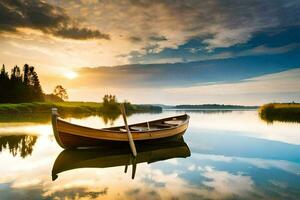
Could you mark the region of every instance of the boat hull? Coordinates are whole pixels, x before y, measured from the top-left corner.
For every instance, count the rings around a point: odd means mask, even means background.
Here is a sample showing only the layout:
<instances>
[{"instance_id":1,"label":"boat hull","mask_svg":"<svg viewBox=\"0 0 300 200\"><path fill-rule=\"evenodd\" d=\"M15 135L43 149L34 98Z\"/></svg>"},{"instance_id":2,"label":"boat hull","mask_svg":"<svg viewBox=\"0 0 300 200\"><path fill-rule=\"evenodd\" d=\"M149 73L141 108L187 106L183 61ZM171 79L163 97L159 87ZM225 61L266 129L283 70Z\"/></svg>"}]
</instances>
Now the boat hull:
<instances>
[{"instance_id":1,"label":"boat hull","mask_svg":"<svg viewBox=\"0 0 300 200\"><path fill-rule=\"evenodd\" d=\"M98 139L81 136L65 133L60 132L59 135L64 148L68 148L89 147L95 147L106 146L110 146L114 145L118 147L124 145L128 146L128 141L107 140L103 139ZM157 144L158 143L163 143L168 142L172 140L175 140L180 137L185 133L183 132L176 135L171 136L163 138L155 139L140 140L136 140L135 143L144 144L153 143Z\"/></svg>"},{"instance_id":2,"label":"boat hull","mask_svg":"<svg viewBox=\"0 0 300 200\"><path fill-rule=\"evenodd\" d=\"M121 132L117 130L124 128L122 127L115 127L108 129L96 129L75 125L64 121L59 119L58 120L56 116L52 116L52 122L55 138L60 146L66 149L70 148L87 147L93 147L111 145L115 145L128 144L128 137L126 132ZM138 131L133 131L131 132L133 139L135 143L162 143L181 137L185 132L188 126L189 118L186 114L179 116L148 122L152 126L163 120L168 120L174 118L182 120L182 122L176 126L171 126L166 128L150 130ZM137 126L146 125L143 123L131 125L132 127Z\"/></svg>"}]
</instances>

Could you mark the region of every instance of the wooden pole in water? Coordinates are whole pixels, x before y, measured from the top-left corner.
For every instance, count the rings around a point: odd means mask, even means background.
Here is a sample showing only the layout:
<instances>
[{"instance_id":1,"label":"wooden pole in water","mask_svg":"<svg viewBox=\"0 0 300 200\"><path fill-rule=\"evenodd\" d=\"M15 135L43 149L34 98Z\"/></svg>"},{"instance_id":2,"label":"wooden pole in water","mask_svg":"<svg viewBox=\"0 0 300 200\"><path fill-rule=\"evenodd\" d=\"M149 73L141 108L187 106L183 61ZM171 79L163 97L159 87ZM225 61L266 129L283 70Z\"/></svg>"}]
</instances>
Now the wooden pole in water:
<instances>
[{"instance_id":1,"label":"wooden pole in water","mask_svg":"<svg viewBox=\"0 0 300 200\"><path fill-rule=\"evenodd\" d=\"M134 157L133 161L132 166L133 164L132 173L132 179L136 178L135 177L136 170L137 164L136 165L136 160Z\"/></svg>"},{"instance_id":2,"label":"wooden pole in water","mask_svg":"<svg viewBox=\"0 0 300 200\"><path fill-rule=\"evenodd\" d=\"M123 118L124 122L127 132L129 143L130 147L134 157L138 156L137 155L137 154L134 142L132 137L131 132L127 123L127 121L125 109L124 104L122 104L121 103L120 108Z\"/></svg>"}]
</instances>

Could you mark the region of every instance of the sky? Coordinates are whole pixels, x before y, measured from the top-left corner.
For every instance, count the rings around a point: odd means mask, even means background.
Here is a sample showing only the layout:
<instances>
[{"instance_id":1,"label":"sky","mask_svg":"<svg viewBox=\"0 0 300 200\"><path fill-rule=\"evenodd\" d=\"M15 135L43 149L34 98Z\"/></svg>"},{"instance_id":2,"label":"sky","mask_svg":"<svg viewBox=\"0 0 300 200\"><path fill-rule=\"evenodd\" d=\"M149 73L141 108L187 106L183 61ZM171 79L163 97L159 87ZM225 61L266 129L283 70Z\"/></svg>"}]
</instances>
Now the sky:
<instances>
[{"instance_id":1,"label":"sky","mask_svg":"<svg viewBox=\"0 0 300 200\"><path fill-rule=\"evenodd\" d=\"M102 96L107 93L116 94L119 100L127 100L136 103L191 104L214 103L256 105L271 102L281 102L300 101L300 68L300 27L300 0L274 0L270 1L252 0L143 0L76 0L72 1L62 0L1 0L0 5L0 62L9 69L15 65L22 66L26 63L35 67L38 73L45 93L51 93L56 85L61 84L68 90L70 100L89 101L100 101Z\"/></svg>"}]
</instances>

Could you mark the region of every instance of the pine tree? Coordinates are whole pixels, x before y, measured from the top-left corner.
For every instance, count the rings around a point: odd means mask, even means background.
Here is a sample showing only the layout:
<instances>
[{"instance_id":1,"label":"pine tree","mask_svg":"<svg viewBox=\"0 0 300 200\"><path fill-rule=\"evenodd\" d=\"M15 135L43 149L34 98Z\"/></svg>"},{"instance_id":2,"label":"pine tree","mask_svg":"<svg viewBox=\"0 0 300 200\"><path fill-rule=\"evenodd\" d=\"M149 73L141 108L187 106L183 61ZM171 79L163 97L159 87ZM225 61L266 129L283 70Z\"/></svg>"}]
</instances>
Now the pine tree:
<instances>
[{"instance_id":1,"label":"pine tree","mask_svg":"<svg viewBox=\"0 0 300 200\"><path fill-rule=\"evenodd\" d=\"M29 80L32 91L32 97L31 101L41 101L45 100L43 98L43 94L39 79L37 73L35 71L33 66L29 67Z\"/></svg>"},{"instance_id":2,"label":"pine tree","mask_svg":"<svg viewBox=\"0 0 300 200\"><path fill-rule=\"evenodd\" d=\"M22 93L23 93L22 77L20 69L16 64L16 66L12 68L11 72L10 83L8 88L9 88L8 94L9 96L9 101L13 103L15 103L24 102L23 98L24 98Z\"/></svg>"},{"instance_id":3,"label":"pine tree","mask_svg":"<svg viewBox=\"0 0 300 200\"><path fill-rule=\"evenodd\" d=\"M25 64L23 68L23 83L26 85L30 84L29 83L29 65L27 64Z\"/></svg>"},{"instance_id":4,"label":"pine tree","mask_svg":"<svg viewBox=\"0 0 300 200\"><path fill-rule=\"evenodd\" d=\"M22 80L21 75L20 69L17 65L12 69L11 76L11 80Z\"/></svg>"},{"instance_id":5,"label":"pine tree","mask_svg":"<svg viewBox=\"0 0 300 200\"><path fill-rule=\"evenodd\" d=\"M5 66L4 63L1 69L0 76L0 80L9 79L8 73L7 73L5 69Z\"/></svg>"},{"instance_id":6,"label":"pine tree","mask_svg":"<svg viewBox=\"0 0 300 200\"><path fill-rule=\"evenodd\" d=\"M0 74L0 103L18 103L27 102L40 101L44 101L44 97L38 76L34 69L34 67L29 65L25 64L23 68L23 75L20 69L17 65L11 69L11 73L9 78L9 76L5 69L5 67L3 64Z\"/></svg>"},{"instance_id":7,"label":"pine tree","mask_svg":"<svg viewBox=\"0 0 300 200\"><path fill-rule=\"evenodd\" d=\"M5 66L4 63L1 69L0 76L0 103L4 103L8 101L9 82L10 82L8 73L7 73L5 69Z\"/></svg>"}]
</instances>

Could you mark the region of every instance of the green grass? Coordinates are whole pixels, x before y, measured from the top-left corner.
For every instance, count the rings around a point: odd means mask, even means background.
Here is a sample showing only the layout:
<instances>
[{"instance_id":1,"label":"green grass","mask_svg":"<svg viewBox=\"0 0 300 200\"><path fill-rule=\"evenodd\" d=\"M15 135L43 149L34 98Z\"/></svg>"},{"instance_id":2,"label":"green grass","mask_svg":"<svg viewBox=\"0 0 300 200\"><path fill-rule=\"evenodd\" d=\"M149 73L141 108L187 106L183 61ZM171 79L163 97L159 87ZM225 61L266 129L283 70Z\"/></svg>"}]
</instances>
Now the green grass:
<instances>
[{"instance_id":1,"label":"green grass","mask_svg":"<svg viewBox=\"0 0 300 200\"><path fill-rule=\"evenodd\" d=\"M52 103L51 107L57 107L60 112L77 113L94 113L101 112L102 104L103 103L87 102L59 102L57 103Z\"/></svg>"},{"instance_id":2,"label":"green grass","mask_svg":"<svg viewBox=\"0 0 300 200\"><path fill-rule=\"evenodd\" d=\"M32 103L7 104L0 104L0 114L8 114L12 113L16 114L33 113L50 113L52 108L58 108L59 114L88 114L86 115L97 114L110 113L114 112L118 114L121 112L118 109L112 110L105 108L102 103L90 102L59 102L55 103L45 102L34 102ZM161 112L161 108L157 106L145 105L132 105L127 109L128 113L143 112Z\"/></svg>"},{"instance_id":3,"label":"green grass","mask_svg":"<svg viewBox=\"0 0 300 200\"><path fill-rule=\"evenodd\" d=\"M0 113L20 113L41 112L50 112L51 108L55 107L59 109L59 111L64 112L98 112L102 104L101 103L83 102L64 102L56 103L36 102L32 103L9 104L0 104Z\"/></svg>"},{"instance_id":4,"label":"green grass","mask_svg":"<svg viewBox=\"0 0 300 200\"><path fill-rule=\"evenodd\" d=\"M87 107L96 108L102 106L102 103L90 102L59 102L55 103L51 103L57 106L66 107Z\"/></svg>"},{"instance_id":5,"label":"green grass","mask_svg":"<svg viewBox=\"0 0 300 200\"><path fill-rule=\"evenodd\" d=\"M260 107L259 114L262 119L268 122L278 121L287 122L300 122L300 104L298 103L269 103L271 104L267 104Z\"/></svg>"}]
</instances>

